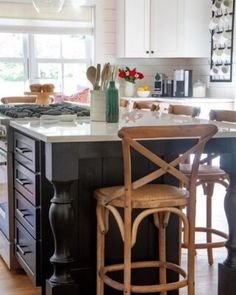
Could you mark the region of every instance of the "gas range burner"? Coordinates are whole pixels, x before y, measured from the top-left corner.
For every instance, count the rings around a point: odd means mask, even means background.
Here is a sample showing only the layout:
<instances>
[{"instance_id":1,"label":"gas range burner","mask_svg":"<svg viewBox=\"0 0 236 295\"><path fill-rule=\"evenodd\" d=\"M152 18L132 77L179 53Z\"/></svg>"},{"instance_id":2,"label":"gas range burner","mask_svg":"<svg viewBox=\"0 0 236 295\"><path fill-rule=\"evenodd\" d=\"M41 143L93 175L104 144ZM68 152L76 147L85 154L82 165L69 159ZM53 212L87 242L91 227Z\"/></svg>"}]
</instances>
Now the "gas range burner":
<instances>
[{"instance_id":1,"label":"gas range burner","mask_svg":"<svg viewBox=\"0 0 236 295\"><path fill-rule=\"evenodd\" d=\"M43 106L31 104L23 104L21 105L0 105L0 113L6 116L13 118L24 118L28 117L31 118L35 117L38 118L42 116L43 115L58 115L75 114L79 117L88 116L90 115L90 112L88 108L74 105L66 104L52 104L48 106Z\"/></svg>"}]
</instances>

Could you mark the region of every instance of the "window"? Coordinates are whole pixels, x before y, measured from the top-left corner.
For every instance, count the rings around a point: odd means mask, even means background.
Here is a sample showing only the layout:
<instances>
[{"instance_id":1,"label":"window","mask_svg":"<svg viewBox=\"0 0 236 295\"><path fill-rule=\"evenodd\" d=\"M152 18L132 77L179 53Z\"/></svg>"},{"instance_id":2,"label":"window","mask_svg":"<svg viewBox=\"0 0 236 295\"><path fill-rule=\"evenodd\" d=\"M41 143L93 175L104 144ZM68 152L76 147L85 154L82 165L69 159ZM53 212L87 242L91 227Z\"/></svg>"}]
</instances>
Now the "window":
<instances>
[{"instance_id":1,"label":"window","mask_svg":"<svg viewBox=\"0 0 236 295\"><path fill-rule=\"evenodd\" d=\"M36 34L4 33L0 33L0 95L2 96L23 94L27 83L53 83L56 87L56 91L65 93L69 95L75 92L81 86L89 86L86 76L86 69L91 63L91 37L76 34L60 35Z\"/></svg>"}]
</instances>

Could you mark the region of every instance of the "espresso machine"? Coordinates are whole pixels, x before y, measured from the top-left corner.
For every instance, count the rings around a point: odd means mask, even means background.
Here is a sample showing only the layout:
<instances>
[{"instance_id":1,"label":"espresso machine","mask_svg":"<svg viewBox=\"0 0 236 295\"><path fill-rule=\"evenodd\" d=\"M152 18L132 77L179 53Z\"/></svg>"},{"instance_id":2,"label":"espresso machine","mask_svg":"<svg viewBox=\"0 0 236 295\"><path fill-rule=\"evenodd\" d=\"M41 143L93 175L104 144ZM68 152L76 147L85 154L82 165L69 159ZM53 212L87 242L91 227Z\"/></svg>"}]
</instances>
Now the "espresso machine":
<instances>
[{"instance_id":1,"label":"espresso machine","mask_svg":"<svg viewBox=\"0 0 236 295\"><path fill-rule=\"evenodd\" d=\"M192 70L181 69L179 70L175 70L174 72L174 76L173 95L175 97L191 97L192 95Z\"/></svg>"},{"instance_id":2,"label":"espresso machine","mask_svg":"<svg viewBox=\"0 0 236 295\"><path fill-rule=\"evenodd\" d=\"M172 97L173 95L173 80L168 80L166 75L162 73L158 73L155 75L154 84L154 90L152 93L152 97Z\"/></svg>"}]
</instances>

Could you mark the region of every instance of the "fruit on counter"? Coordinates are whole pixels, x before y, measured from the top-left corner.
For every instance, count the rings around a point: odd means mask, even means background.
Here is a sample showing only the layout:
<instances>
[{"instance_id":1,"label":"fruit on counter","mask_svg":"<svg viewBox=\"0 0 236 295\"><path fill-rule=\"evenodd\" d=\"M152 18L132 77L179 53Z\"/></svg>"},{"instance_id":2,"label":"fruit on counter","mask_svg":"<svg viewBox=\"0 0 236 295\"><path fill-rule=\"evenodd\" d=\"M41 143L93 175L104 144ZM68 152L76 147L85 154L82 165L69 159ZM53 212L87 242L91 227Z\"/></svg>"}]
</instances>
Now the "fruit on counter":
<instances>
[{"instance_id":1,"label":"fruit on counter","mask_svg":"<svg viewBox=\"0 0 236 295\"><path fill-rule=\"evenodd\" d=\"M141 87L140 88L139 86L137 90L140 91L149 91L150 89L150 87L146 85Z\"/></svg>"}]
</instances>

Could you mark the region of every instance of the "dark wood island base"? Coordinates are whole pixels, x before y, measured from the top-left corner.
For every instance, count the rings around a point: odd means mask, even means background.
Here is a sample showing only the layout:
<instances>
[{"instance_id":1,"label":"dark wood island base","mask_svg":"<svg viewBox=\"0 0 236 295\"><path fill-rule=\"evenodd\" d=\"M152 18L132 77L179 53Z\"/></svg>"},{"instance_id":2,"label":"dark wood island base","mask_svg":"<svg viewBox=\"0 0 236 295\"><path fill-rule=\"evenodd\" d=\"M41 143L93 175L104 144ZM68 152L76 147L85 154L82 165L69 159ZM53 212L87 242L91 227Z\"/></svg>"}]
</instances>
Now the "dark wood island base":
<instances>
[{"instance_id":1,"label":"dark wood island base","mask_svg":"<svg viewBox=\"0 0 236 295\"><path fill-rule=\"evenodd\" d=\"M235 295L236 293L236 269L233 269L229 267L226 265L220 263L218 266L218 295Z\"/></svg>"}]
</instances>

